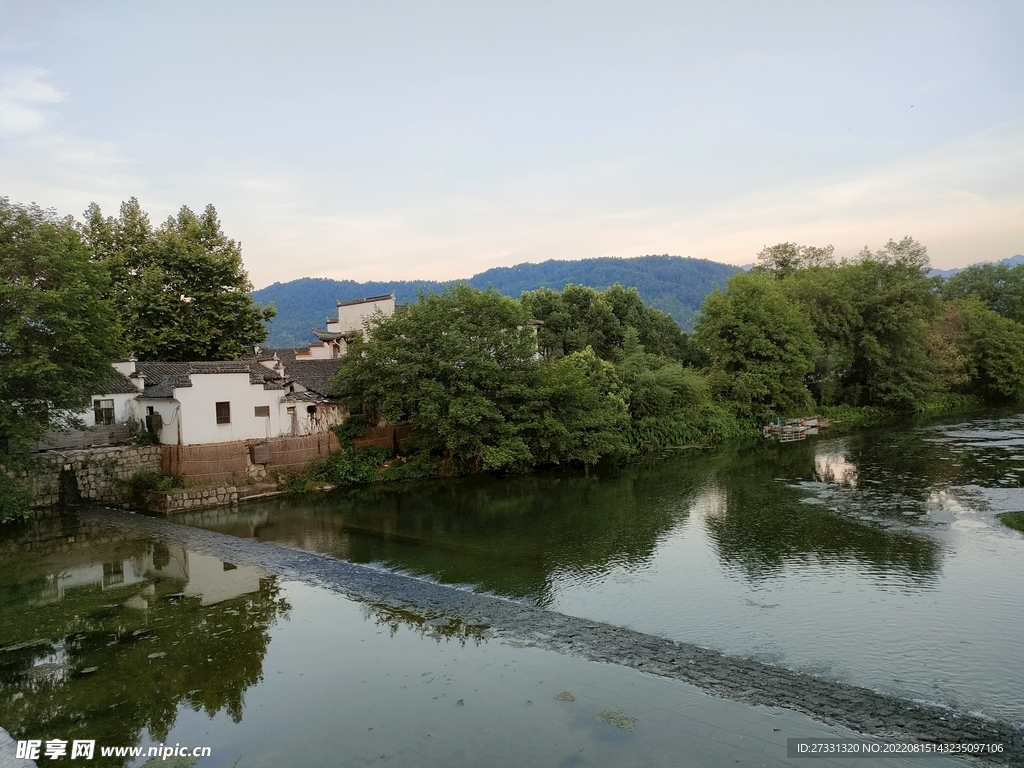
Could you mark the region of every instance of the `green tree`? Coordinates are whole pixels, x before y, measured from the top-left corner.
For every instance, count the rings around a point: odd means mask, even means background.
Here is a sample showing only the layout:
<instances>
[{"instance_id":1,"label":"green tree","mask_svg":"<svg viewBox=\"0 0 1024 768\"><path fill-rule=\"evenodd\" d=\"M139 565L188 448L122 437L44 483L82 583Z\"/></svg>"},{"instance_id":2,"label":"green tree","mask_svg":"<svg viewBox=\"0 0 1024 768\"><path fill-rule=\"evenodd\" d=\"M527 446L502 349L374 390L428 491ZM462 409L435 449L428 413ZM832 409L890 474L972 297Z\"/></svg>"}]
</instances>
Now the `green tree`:
<instances>
[{"instance_id":1,"label":"green tree","mask_svg":"<svg viewBox=\"0 0 1024 768\"><path fill-rule=\"evenodd\" d=\"M109 294L119 309L127 344L140 359L172 361L234 359L251 353L254 346L266 339L266 323L277 314L273 306L261 307L251 299L252 286L242 265L240 244L224 235L215 209L211 204L198 216L186 207L155 230L135 197L121 205L120 216L105 218L95 202L86 212L82 232L93 253L93 258L107 270L111 285Z\"/></svg>"},{"instance_id":2,"label":"green tree","mask_svg":"<svg viewBox=\"0 0 1024 768\"><path fill-rule=\"evenodd\" d=\"M1002 316L990 309L976 295L956 302L955 307L962 319L962 331L958 345L960 352L966 363L965 372L969 379L968 390L979 394L991 402L1024 402L1024 325Z\"/></svg>"},{"instance_id":3,"label":"green tree","mask_svg":"<svg viewBox=\"0 0 1024 768\"><path fill-rule=\"evenodd\" d=\"M730 279L724 292L716 290L705 300L696 329L696 337L709 361L713 389L731 405L741 417L763 419L809 407L811 400L804 377L812 371L817 342L811 323L799 306L788 300L777 280L765 274L748 273L737 275Z\"/></svg>"},{"instance_id":4,"label":"green tree","mask_svg":"<svg viewBox=\"0 0 1024 768\"><path fill-rule=\"evenodd\" d=\"M756 271L769 272L783 278L795 270L827 266L834 263L834 246L830 245L822 247L804 246L789 242L765 247L758 254L759 264L754 267Z\"/></svg>"},{"instance_id":5,"label":"green tree","mask_svg":"<svg viewBox=\"0 0 1024 768\"><path fill-rule=\"evenodd\" d=\"M616 363L616 371L627 398L630 422L624 438L630 451L644 452L699 443L716 442L726 437L737 435L741 427L731 413L712 402L707 381L701 372L663 356L649 353L644 348L635 329L628 327L622 351Z\"/></svg>"},{"instance_id":6,"label":"green tree","mask_svg":"<svg viewBox=\"0 0 1024 768\"><path fill-rule=\"evenodd\" d=\"M941 366L945 375L951 372L935 344L940 305L934 281L927 277L928 259L925 247L908 236L899 241L890 240L883 249L873 252L865 247L854 261L833 262L829 249L817 249L787 243L762 251L760 272L777 276L785 294L800 306L810 319L818 341L811 387L822 404L876 405L901 410L921 410L942 387Z\"/></svg>"},{"instance_id":7,"label":"green tree","mask_svg":"<svg viewBox=\"0 0 1024 768\"><path fill-rule=\"evenodd\" d=\"M1024 264L1011 267L1005 264L979 264L968 268L950 277L942 286L942 297L948 301L975 295L990 309L1002 316L1024 324Z\"/></svg>"},{"instance_id":8,"label":"green tree","mask_svg":"<svg viewBox=\"0 0 1024 768\"><path fill-rule=\"evenodd\" d=\"M526 311L521 304L492 290L479 291L462 284L438 294L422 293L417 302L388 318L382 316L371 322L368 340L356 340L349 348L345 366L336 378L336 387L347 409L369 426L383 419L412 424L414 450L455 464L454 469L524 469L536 464L569 461L590 463L622 449L621 432L629 420L611 365L597 358L591 349L543 361L537 360L537 343Z\"/></svg>"},{"instance_id":9,"label":"green tree","mask_svg":"<svg viewBox=\"0 0 1024 768\"><path fill-rule=\"evenodd\" d=\"M789 272L782 281L782 289L788 297L802 308L810 320L818 342L813 358L814 374L811 378L810 387L817 400L826 406L842 403L847 394L845 378L853 365L855 344L862 325L860 299L856 282L851 277L853 268L848 265L833 265L819 267L808 267Z\"/></svg>"},{"instance_id":10,"label":"green tree","mask_svg":"<svg viewBox=\"0 0 1024 768\"><path fill-rule=\"evenodd\" d=\"M581 351L589 347L601 358L607 360L611 358L615 349L622 344L624 329L611 304L599 291L583 285L568 285L559 293L547 288L525 292L522 297L523 304L534 319L541 320L545 325L539 329L538 335L541 347L550 356L559 356Z\"/></svg>"},{"instance_id":11,"label":"green tree","mask_svg":"<svg viewBox=\"0 0 1024 768\"><path fill-rule=\"evenodd\" d=\"M549 359L540 363L523 433L535 464L553 464L567 462L594 464L603 457L625 454L628 449L623 437L630 420L624 396L612 364L599 359L591 348L562 357Z\"/></svg>"},{"instance_id":12,"label":"green tree","mask_svg":"<svg viewBox=\"0 0 1024 768\"><path fill-rule=\"evenodd\" d=\"M694 354L691 343L672 317L644 304L637 289L616 284L602 291L580 285L567 285L561 293L548 288L523 292L522 301L532 317L545 323L538 335L541 348L549 356L560 356L582 351L589 347L603 360L612 360L623 345L628 327L636 330L640 341L650 352L678 360L689 360Z\"/></svg>"},{"instance_id":13,"label":"green tree","mask_svg":"<svg viewBox=\"0 0 1024 768\"><path fill-rule=\"evenodd\" d=\"M0 465L13 468L26 445L40 438L47 429L75 426L75 413L86 406L90 395L110 376L110 363L121 351L115 313L105 297L108 287L104 272L92 263L72 220L59 218L51 211L9 203L8 198L0 198ZM0 471L0 521L24 511L25 496L11 484L5 472Z\"/></svg>"},{"instance_id":14,"label":"green tree","mask_svg":"<svg viewBox=\"0 0 1024 768\"><path fill-rule=\"evenodd\" d=\"M851 339L851 361L843 377L847 401L854 405L872 404L903 410L920 410L940 387L934 363L928 356L929 339L940 308L940 301L935 291L935 283L926 276L929 263L925 247L910 237L897 241L890 240L885 247L873 253L866 248L861 253L858 261L843 268L843 277L849 280L860 320Z\"/></svg>"},{"instance_id":15,"label":"green tree","mask_svg":"<svg viewBox=\"0 0 1024 768\"><path fill-rule=\"evenodd\" d=\"M616 284L603 291L603 297L610 305L614 314L623 330L623 338L621 344L625 344L629 327L635 328L637 334L637 339L647 352L675 360L689 361L694 353L689 338L671 316L645 304L636 288Z\"/></svg>"},{"instance_id":16,"label":"green tree","mask_svg":"<svg viewBox=\"0 0 1024 768\"><path fill-rule=\"evenodd\" d=\"M463 284L439 294L425 293L404 311L371 323L369 340L351 345L345 365L337 379L337 388L348 411L362 414L370 425L382 418L392 422L411 422L416 447L434 455L481 468L511 468L528 466L533 458L520 431L531 397L529 373L534 364L535 339L521 304L492 290L479 292Z\"/></svg>"}]
</instances>

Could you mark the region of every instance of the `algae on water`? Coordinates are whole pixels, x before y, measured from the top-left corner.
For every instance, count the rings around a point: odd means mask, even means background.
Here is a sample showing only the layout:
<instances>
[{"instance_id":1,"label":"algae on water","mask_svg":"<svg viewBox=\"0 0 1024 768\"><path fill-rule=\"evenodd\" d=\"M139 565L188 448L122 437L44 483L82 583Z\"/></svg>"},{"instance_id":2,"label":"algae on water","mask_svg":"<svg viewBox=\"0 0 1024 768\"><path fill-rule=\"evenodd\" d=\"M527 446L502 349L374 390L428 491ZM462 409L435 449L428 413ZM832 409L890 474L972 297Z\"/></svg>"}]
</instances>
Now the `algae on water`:
<instances>
[{"instance_id":1,"label":"algae on water","mask_svg":"<svg viewBox=\"0 0 1024 768\"><path fill-rule=\"evenodd\" d=\"M614 726L626 730L633 731L636 723L636 719L627 716L620 711L604 711L596 715L597 719L601 720Z\"/></svg>"}]
</instances>

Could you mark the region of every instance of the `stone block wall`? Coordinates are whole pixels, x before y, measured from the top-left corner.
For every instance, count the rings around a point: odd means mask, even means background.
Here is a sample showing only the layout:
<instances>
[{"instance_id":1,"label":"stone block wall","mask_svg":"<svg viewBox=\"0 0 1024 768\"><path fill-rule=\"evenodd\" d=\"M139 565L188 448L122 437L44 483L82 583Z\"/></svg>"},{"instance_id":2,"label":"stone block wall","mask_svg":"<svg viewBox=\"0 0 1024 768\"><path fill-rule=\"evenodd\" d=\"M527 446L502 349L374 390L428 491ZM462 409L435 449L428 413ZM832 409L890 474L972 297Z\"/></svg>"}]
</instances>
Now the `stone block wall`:
<instances>
[{"instance_id":1,"label":"stone block wall","mask_svg":"<svg viewBox=\"0 0 1024 768\"><path fill-rule=\"evenodd\" d=\"M127 481L140 471L161 472L161 450L159 446L116 446L40 453L32 457L29 465L18 471L8 472L12 477L33 492L33 507L42 508L52 507L62 503L93 502L120 504L129 501L131 493Z\"/></svg>"},{"instance_id":2,"label":"stone block wall","mask_svg":"<svg viewBox=\"0 0 1024 768\"><path fill-rule=\"evenodd\" d=\"M233 486L220 486L222 487L199 489L195 488L181 489L167 492L164 494L158 509L153 510L171 514L238 503L239 495L237 487Z\"/></svg>"}]
</instances>

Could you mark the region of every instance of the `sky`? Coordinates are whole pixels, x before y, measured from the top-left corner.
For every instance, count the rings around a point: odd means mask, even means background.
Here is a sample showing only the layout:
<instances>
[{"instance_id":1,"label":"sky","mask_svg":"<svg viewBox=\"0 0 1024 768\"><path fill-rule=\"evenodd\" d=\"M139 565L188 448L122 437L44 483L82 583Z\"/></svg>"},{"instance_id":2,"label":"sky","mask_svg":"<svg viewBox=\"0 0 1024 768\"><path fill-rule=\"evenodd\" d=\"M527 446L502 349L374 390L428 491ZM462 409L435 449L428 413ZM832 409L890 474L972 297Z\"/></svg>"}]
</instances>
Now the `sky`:
<instances>
[{"instance_id":1,"label":"sky","mask_svg":"<svg viewBox=\"0 0 1024 768\"><path fill-rule=\"evenodd\" d=\"M833 244L841 257L909 234L927 245L934 267L950 268L1024 252L1024 2L870 2L601 2L187 2L0 2L0 195L79 216L92 200L112 215L133 195L158 223L181 208L215 204L226 233L239 241L254 286L306 276L360 280L451 279L521 262L669 253L745 265L773 243Z\"/></svg>"}]
</instances>

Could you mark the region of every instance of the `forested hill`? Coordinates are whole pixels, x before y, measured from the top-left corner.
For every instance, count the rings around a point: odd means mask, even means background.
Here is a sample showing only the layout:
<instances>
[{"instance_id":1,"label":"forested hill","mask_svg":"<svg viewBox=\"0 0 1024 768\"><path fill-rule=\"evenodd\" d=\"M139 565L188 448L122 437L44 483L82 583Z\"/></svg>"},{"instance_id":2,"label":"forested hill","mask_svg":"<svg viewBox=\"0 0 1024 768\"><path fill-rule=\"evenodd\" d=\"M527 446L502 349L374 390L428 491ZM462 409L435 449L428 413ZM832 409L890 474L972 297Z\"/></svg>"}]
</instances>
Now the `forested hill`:
<instances>
[{"instance_id":1,"label":"forested hill","mask_svg":"<svg viewBox=\"0 0 1024 768\"><path fill-rule=\"evenodd\" d=\"M491 286L506 295L518 298L523 291L546 287L561 291L567 284L580 284L600 289L619 283L628 287L636 287L646 303L673 316L685 330L689 330L704 297L716 286L723 286L736 267L708 260L662 255L630 258L601 257L576 261L552 260L537 264L526 263L510 267L494 268L473 276L466 281L473 287L484 289ZM285 283L276 283L254 292L254 298L261 303L275 302L278 314L271 324L266 346L303 346L311 342L310 325L324 326L325 318L334 311L336 301L353 299L395 292L397 301L414 301L418 290L441 291L447 283L420 280L381 282L340 281L321 278L301 278Z\"/></svg>"},{"instance_id":2,"label":"forested hill","mask_svg":"<svg viewBox=\"0 0 1024 768\"><path fill-rule=\"evenodd\" d=\"M947 279L963 271L968 268L953 268L944 270L940 269L931 269L928 273L928 277L940 277ZM1024 254L1019 254L1003 259L994 263L997 265L1004 265L1007 267L1015 267L1024 264ZM987 262L979 262L971 266L981 266Z\"/></svg>"}]
</instances>

